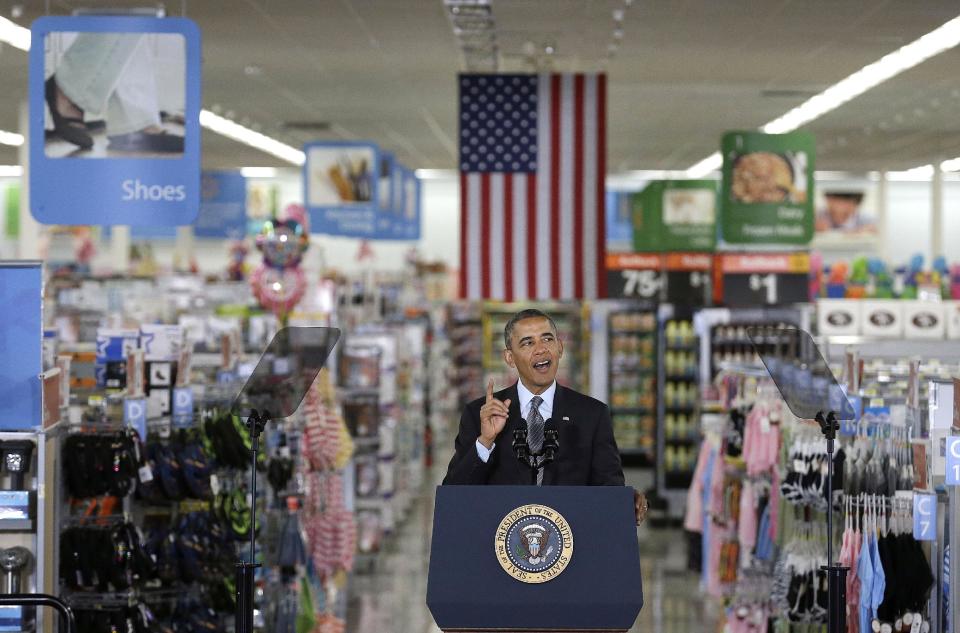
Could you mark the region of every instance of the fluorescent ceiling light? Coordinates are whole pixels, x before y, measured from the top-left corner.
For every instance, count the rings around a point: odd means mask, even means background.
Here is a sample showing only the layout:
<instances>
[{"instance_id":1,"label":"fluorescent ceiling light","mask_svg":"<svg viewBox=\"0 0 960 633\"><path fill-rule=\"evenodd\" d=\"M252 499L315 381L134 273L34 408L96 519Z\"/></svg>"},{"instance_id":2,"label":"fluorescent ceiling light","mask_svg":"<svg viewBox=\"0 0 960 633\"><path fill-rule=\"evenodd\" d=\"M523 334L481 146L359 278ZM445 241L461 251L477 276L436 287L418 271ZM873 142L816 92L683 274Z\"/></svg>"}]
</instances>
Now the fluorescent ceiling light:
<instances>
[{"instance_id":1,"label":"fluorescent ceiling light","mask_svg":"<svg viewBox=\"0 0 960 633\"><path fill-rule=\"evenodd\" d=\"M415 176L419 179L423 180L438 179L453 179L457 178L459 173L457 170L449 169L426 169L422 168L415 170Z\"/></svg>"},{"instance_id":2,"label":"fluorescent ceiling light","mask_svg":"<svg viewBox=\"0 0 960 633\"><path fill-rule=\"evenodd\" d=\"M862 68L760 128L764 133L777 134L793 131L833 110L882 83L936 55L960 45L960 15L914 41ZM718 152L690 167L687 171L690 178L700 177L722 166L722 158Z\"/></svg>"},{"instance_id":3,"label":"fluorescent ceiling light","mask_svg":"<svg viewBox=\"0 0 960 633\"><path fill-rule=\"evenodd\" d=\"M24 136L18 133L0 130L0 144L18 147L22 145L25 141Z\"/></svg>"},{"instance_id":4,"label":"fluorescent ceiling light","mask_svg":"<svg viewBox=\"0 0 960 633\"><path fill-rule=\"evenodd\" d=\"M719 170L722 166L722 157L719 151L703 159L686 170L686 177L694 179L701 178L715 171Z\"/></svg>"},{"instance_id":5,"label":"fluorescent ceiling light","mask_svg":"<svg viewBox=\"0 0 960 633\"><path fill-rule=\"evenodd\" d=\"M955 158L943 161L940 165L940 169L945 172L949 172L960 171L960 157Z\"/></svg>"},{"instance_id":6,"label":"fluorescent ceiling light","mask_svg":"<svg viewBox=\"0 0 960 633\"><path fill-rule=\"evenodd\" d=\"M29 51L31 43L31 34L30 29L17 24L4 17L0 16L0 42L4 42L24 51Z\"/></svg>"},{"instance_id":7,"label":"fluorescent ceiling light","mask_svg":"<svg viewBox=\"0 0 960 633\"><path fill-rule=\"evenodd\" d=\"M272 178L277 176L277 169L273 167L242 167L240 170L242 176L249 178Z\"/></svg>"},{"instance_id":8,"label":"fluorescent ceiling light","mask_svg":"<svg viewBox=\"0 0 960 633\"><path fill-rule=\"evenodd\" d=\"M200 125L212 131L270 154L298 166L304 165L305 159L305 153L300 150L207 110L201 110L199 118Z\"/></svg>"},{"instance_id":9,"label":"fluorescent ceiling light","mask_svg":"<svg viewBox=\"0 0 960 633\"><path fill-rule=\"evenodd\" d=\"M0 165L0 177L21 177L23 173L23 168L19 165Z\"/></svg>"},{"instance_id":10,"label":"fluorescent ceiling light","mask_svg":"<svg viewBox=\"0 0 960 633\"><path fill-rule=\"evenodd\" d=\"M890 171L886 172L886 180L896 182L923 182L932 180L935 171L933 164L928 164L902 171Z\"/></svg>"}]
</instances>

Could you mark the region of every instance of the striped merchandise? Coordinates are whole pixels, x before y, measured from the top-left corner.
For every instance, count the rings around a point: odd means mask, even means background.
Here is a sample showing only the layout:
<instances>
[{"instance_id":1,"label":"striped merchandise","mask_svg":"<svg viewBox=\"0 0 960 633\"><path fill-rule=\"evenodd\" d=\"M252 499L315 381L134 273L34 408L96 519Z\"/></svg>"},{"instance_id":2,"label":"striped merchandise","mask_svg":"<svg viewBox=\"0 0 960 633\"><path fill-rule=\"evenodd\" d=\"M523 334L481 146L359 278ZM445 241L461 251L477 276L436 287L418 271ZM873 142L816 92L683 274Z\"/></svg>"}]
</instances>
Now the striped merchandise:
<instances>
[{"instance_id":1,"label":"striped merchandise","mask_svg":"<svg viewBox=\"0 0 960 633\"><path fill-rule=\"evenodd\" d=\"M605 223L606 75L586 74L498 75L466 74L459 77L460 105L461 241L460 294L462 298L505 300L591 299L605 296Z\"/></svg>"}]
</instances>

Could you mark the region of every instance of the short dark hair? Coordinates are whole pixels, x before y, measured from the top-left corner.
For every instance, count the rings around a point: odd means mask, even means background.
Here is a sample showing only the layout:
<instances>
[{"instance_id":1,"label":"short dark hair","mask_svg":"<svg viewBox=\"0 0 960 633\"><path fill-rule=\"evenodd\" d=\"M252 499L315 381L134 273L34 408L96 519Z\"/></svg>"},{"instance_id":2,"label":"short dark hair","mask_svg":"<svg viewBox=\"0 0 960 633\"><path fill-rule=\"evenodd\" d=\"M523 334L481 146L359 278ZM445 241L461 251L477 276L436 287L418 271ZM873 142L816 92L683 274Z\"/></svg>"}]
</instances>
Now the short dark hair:
<instances>
[{"instance_id":1,"label":"short dark hair","mask_svg":"<svg viewBox=\"0 0 960 633\"><path fill-rule=\"evenodd\" d=\"M555 334L559 332L555 322L550 315L538 309L532 308L528 308L520 311L514 314L507 323L504 329L504 340L506 349L510 349L510 345L513 331L516 324L520 321L531 318L545 318L549 323Z\"/></svg>"}]
</instances>

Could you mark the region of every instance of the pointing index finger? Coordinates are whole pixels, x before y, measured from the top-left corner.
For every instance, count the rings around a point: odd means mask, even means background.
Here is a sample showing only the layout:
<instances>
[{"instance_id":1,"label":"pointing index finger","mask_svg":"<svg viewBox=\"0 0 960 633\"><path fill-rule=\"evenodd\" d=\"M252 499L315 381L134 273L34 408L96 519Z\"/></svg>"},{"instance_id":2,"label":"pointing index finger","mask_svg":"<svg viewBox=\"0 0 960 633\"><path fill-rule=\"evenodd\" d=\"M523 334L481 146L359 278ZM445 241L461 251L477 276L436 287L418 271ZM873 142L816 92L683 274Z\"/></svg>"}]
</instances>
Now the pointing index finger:
<instances>
[{"instance_id":1,"label":"pointing index finger","mask_svg":"<svg viewBox=\"0 0 960 633\"><path fill-rule=\"evenodd\" d=\"M494 382L492 378L488 382L487 387L486 398L486 402L488 403L494 400L493 392L493 388Z\"/></svg>"}]
</instances>

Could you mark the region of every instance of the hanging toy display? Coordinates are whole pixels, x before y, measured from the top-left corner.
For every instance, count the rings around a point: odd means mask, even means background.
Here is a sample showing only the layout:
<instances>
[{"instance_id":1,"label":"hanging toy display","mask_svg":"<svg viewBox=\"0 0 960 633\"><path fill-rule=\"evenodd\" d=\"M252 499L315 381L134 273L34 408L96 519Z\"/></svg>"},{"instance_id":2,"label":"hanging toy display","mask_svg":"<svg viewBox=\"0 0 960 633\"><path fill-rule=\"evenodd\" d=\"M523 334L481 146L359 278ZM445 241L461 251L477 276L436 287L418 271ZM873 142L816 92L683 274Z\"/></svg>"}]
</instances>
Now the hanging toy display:
<instances>
[{"instance_id":1,"label":"hanging toy display","mask_svg":"<svg viewBox=\"0 0 960 633\"><path fill-rule=\"evenodd\" d=\"M78 264L78 268L89 272L92 261L96 254L96 246L94 242L91 229L88 227L80 227L74 231L74 250L75 258Z\"/></svg>"},{"instance_id":2,"label":"hanging toy display","mask_svg":"<svg viewBox=\"0 0 960 633\"><path fill-rule=\"evenodd\" d=\"M249 248L247 244L246 240L240 239L231 242L229 246L229 263L227 269L227 279L231 281L242 281L245 279L246 269L245 259L249 252Z\"/></svg>"},{"instance_id":3,"label":"hanging toy display","mask_svg":"<svg viewBox=\"0 0 960 633\"><path fill-rule=\"evenodd\" d=\"M292 205L286 209L286 219L282 221L274 220L266 221L256 241L257 248L262 252L264 262L251 274L250 283L254 295L262 306L277 315L281 319L291 311L304 295L306 288L305 275L299 266L303 255L309 244L308 232L304 224L304 214L300 205Z\"/></svg>"}]
</instances>

